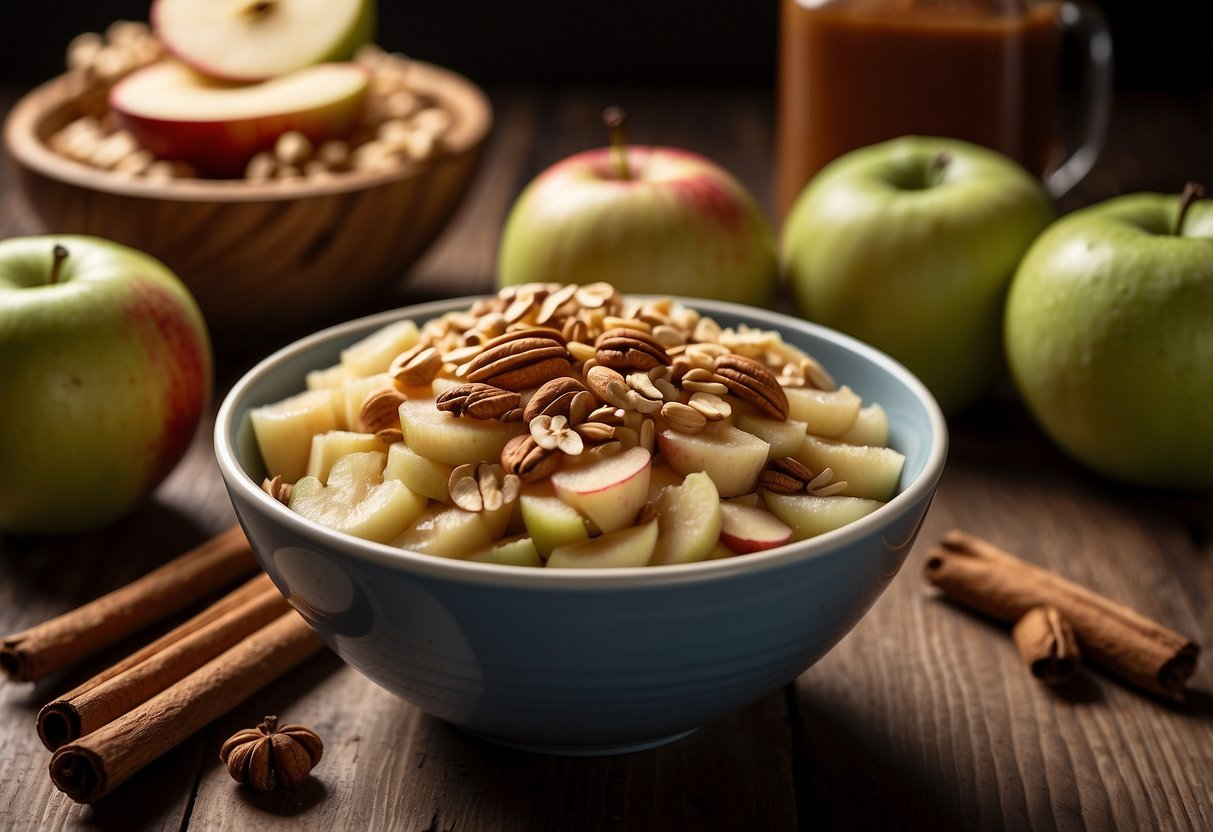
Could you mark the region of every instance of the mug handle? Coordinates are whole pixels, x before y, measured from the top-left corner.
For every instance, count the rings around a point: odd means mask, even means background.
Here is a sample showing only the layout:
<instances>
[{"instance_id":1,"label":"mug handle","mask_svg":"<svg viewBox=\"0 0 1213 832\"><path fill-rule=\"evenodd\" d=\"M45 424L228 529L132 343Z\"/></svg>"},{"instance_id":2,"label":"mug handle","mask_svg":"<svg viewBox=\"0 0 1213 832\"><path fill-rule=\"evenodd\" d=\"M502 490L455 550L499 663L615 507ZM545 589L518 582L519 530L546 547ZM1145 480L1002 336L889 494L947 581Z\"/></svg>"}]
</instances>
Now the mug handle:
<instances>
[{"instance_id":1,"label":"mug handle","mask_svg":"<svg viewBox=\"0 0 1213 832\"><path fill-rule=\"evenodd\" d=\"M1085 56L1080 99L1086 114L1082 144L1066 158L1051 168L1044 176L1045 188L1052 198L1056 199L1068 192L1092 170L1099 155L1110 119L1112 91L1112 41L1108 27L1101 13L1085 3L1067 0L1059 7L1059 20L1063 33L1071 34L1085 44Z\"/></svg>"}]
</instances>

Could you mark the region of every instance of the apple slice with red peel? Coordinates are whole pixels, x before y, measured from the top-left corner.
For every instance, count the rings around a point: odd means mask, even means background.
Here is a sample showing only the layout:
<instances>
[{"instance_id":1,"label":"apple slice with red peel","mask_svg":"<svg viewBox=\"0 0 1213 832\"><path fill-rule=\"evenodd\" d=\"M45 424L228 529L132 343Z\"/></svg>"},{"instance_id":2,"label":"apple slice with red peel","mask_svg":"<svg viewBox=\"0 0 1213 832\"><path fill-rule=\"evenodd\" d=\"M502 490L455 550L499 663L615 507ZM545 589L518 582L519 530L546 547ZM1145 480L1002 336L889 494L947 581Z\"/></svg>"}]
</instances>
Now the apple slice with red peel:
<instances>
[{"instance_id":1,"label":"apple slice with red peel","mask_svg":"<svg viewBox=\"0 0 1213 832\"><path fill-rule=\"evenodd\" d=\"M515 506L510 504L494 511L469 512L454 506L437 505L428 507L408 529L394 539L392 545L415 552L445 557L462 558L489 547L502 536Z\"/></svg>"},{"instance_id":2,"label":"apple slice with red peel","mask_svg":"<svg viewBox=\"0 0 1213 832\"><path fill-rule=\"evenodd\" d=\"M484 461L494 462L500 459L502 450L509 439L526 431L526 425L521 422L504 422L456 416L451 413L438 410L432 399L409 399L400 405L400 415L405 442L413 451L423 457L450 465L473 464Z\"/></svg>"},{"instance_id":3,"label":"apple slice with red peel","mask_svg":"<svg viewBox=\"0 0 1213 832\"><path fill-rule=\"evenodd\" d=\"M324 526L361 538L386 543L404 531L422 514L427 502L426 498L412 492L400 481L384 481L382 475L386 456L381 452L360 452L346 455L334 463L329 473L327 485L315 477L305 477L296 482L291 492L289 507L305 517Z\"/></svg>"},{"instance_id":4,"label":"apple slice with red peel","mask_svg":"<svg viewBox=\"0 0 1213 832\"><path fill-rule=\"evenodd\" d=\"M801 540L840 528L871 513L885 503L865 498L838 495L820 496L801 493L788 495L780 494L764 490L763 497L770 513L792 528L792 540Z\"/></svg>"},{"instance_id":5,"label":"apple slice with red peel","mask_svg":"<svg viewBox=\"0 0 1213 832\"><path fill-rule=\"evenodd\" d=\"M706 559L720 539L722 516L719 495L711 478L704 472L696 472L686 476L681 485L666 487L656 504L659 536L650 565L662 565L693 562Z\"/></svg>"},{"instance_id":6,"label":"apple slice with red peel","mask_svg":"<svg viewBox=\"0 0 1213 832\"><path fill-rule=\"evenodd\" d=\"M253 155L270 149L284 132L299 131L315 143L348 135L355 125L368 88L369 72L355 63L330 63L309 67L259 84L235 86L204 77L182 64L169 60L140 69L118 82L110 92L109 103L120 125L134 135L141 145L159 157L187 162L207 177L240 178Z\"/></svg>"},{"instance_id":7,"label":"apple slice with red peel","mask_svg":"<svg viewBox=\"0 0 1213 832\"><path fill-rule=\"evenodd\" d=\"M204 74L233 81L258 81L288 73L314 64L349 59L357 48L373 38L376 17L374 0L195 0L154 0L149 17L157 37L168 51Z\"/></svg>"},{"instance_id":8,"label":"apple slice with red peel","mask_svg":"<svg viewBox=\"0 0 1213 832\"><path fill-rule=\"evenodd\" d=\"M302 392L271 404L256 407L249 411L249 418L267 473L271 477L278 475L291 484L307 473L312 437L316 434L338 429L335 405L335 392L329 388Z\"/></svg>"},{"instance_id":9,"label":"apple slice with red peel","mask_svg":"<svg viewBox=\"0 0 1213 832\"><path fill-rule=\"evenodd\" d=\"M491 563L515 566L538 567L543 566L543 561L531 537L523 535L505 539L485 549L481 549L466 557L470 561L485 563Z\"/></svg>"},{"instance_id":10,"label":"apple slice with red peel","mask_svg":"<svg viewBox=\"0 0 1213 832\"><path fill-rule=\"evenodd\" d=\"M384 472L384 479L398 479L412 490L428 498L444 503L450 503L449 486L449 479L454 466L428 459L419 455L402 442L396 442L389 447L386 466Z\"/></svg>"},{"instance_id":11,"label":"apple slice with red peel","mask_svg":"<svg viewBox=\"0 0 1213 832\"><path fill-rule=\"evenodd\" d=\"M744 414L738 418L737 427L758 437L770 445L768 460L778 459L792 455L800 446L805 435L807 426L805 422L791 419L777 420L762 415Z\"/></svg>"},{"instance_id":12,"label":"apple slice with red peel","mask_svg":"<svg viewBox=\"0 0 1213 832\"><path fill-rule=\"evenodd\" d=\"M658 540L658 523L656 519L645 524L622 528L592 539L559 547L553 551L547 562L547 568L621 568L646 566L653 555Z\"/></svg>"},{"instance_id":13,"label":"apple slice with red peel","mask_svg":"<svg viewBox=\"0 0 1213 832\"><path fill-rule=\"evenodd\" d=\"M786 389L789 405L789 418L807 423L807 432L820 436L836 437L848 430L855 421L862 406L862 399L845 385L832 392L807 387Z\"/></svg>"},{"instance_id":14,"label":"apple slice with red peel","mask_svg":"<svg viewBox=\"0 0 1213 832\"><path fill-rule=\"evenodd\" d=\"M793 529L769 511L762 508L736 503L721 503L722 518L720 539L733 553L744 554L773 548L787 543L792 539Z\"/></svg>"},{"instance_id":15,"label":"apple slice with red peel","mask_svg":"<svg viewBox=\"0 0 1213 832\"><path fill-rule=\"evenodd\" d=\"M316 477L323 483L327 483L330 471L335 462L348 454L362 452L373 452L387 453L389 447L373 434L341 430L315 434L312 440L306 475Z\"/></svg>"},{"instance_id":16,"label":"apple slice with red peel","mask_svg":"<svg viewBox=\"0 0 1213 832\"><path fill-rule=\"evenodd\" d=\"M721 497L734 497L753 491L759 474L768 461L770 445L756 436L731 425L712 424L697 433L687 434L668 429L658 433L656 439L662 455L673 470L684 476L699 471L706 472L713 481Z\"/></svg>"},{"instance_id":17,"label":"apple slice with red peel","mask_svg":"<svg viewBox=\"0 0 1213 832\"><path fill-rule=\"evenodd\" d=\"M525 486L519 498L522 519L527 532L541 556L548 557L555 548L588 539L589 533L585 519L579 511L555 495L554 490L548 481Z\"/></svg>"},{"instance_id":18,"label":"apple slice with red peel","mask_svg":"<svg viewBox=\"0 0 1213 832\"><path fill-rule=\"evenodd\" d=\"M834 481L846 480L847 486L840 493L844 495L879 500L889 500L896 492L905 458L901 453L889 447L852 445L808 435L793 457L815 472L821 472L827 467L832 469Z\"/></svg>"},{"instance_id":19,"label":"apple slice with red peel","mask_svg":"<svg viewBox=\"0 0 1213 832\"><path fill-rule=\"evenodd\" d=\"M887 413L879 403L875 403L862 407L853 425L844 433L837 437L839 441L855 445L887 446L889 442L889 425Z\"/></svg>"},{"instance_id":20,"label":"apple slice with red peel","mask_svg":"<svg viewBox=\"0 0 1213 832\"><path fill-rule=\"evenodd\" d=\"M647 496L651 469L651 458L649 452L640 446L616 454L592 460L578 460L578 464L568 465L552 474L550 480L556 496L586 516L606 534L632 525Z\"/></svg>"}]
</instances>

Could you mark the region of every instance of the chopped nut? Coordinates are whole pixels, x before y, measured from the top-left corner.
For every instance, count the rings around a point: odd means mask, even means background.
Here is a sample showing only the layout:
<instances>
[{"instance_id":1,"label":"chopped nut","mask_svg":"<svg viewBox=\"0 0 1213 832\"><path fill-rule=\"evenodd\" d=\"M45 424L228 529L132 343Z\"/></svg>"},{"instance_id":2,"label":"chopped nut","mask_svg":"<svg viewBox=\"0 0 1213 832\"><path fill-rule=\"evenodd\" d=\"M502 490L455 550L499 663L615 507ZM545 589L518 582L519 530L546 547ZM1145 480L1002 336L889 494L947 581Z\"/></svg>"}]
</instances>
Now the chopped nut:
<instances>
[{"instance_id":1,"label":"chopped nut","mask_svg":"<svg viewBox=\"0 0 1213 832\"><path fill-rule=\"evenodd\" d=\"M279 136L274 147L274 155L278 161L285 165L300 167L312 157L313 149L311 141L301 132L292 130L286 132Z\"/></svg>"},{"instance_id":2,"label":"chopped nut","mask_svg":"<svg viewBox=\"0 0 1213 832\"><path fill-rule=\"evenodd\" d=\"M382 388L368 393L362 401L358 415L359 425L364 432L375 433L384 430L400 428L399 407L408 398L394 388Z\"/></svg>"},{"instance_id":3,"label":"chopped nut","mask_svg":"<svg viewBox=\"0 0 1213 832\"><path fill-rule=\"evenodd\" d=\"M245 169L244 177L251 181L261 181L271 179L274 175L277 168L277 160L273 154L268 152L263 152L253 155Z\"/></svg>"},{"instance_id":4,"label":"chopped nut","mask_svg":"<svg viewBox=\"0 0 1213 832\"><path fill-rule=\"evenodd\" d=\"M598 365L594 365L585 371L585 382L589 390L594 393L600 401L607 401L607 392L609 385L613 382L624 383L624 378L621 373L609 367Z\"/></svg>"},{"instance_id":5,"label":"chopped nut","mask_svg":"<svg viewBox=\"0 0 1213 832\"><path fill-rule=\"evenodd\" d=\"M397 383L409 387L423 386L432 382L442 368L442 356L436 348L419 344L396 357L389 368L389 373Z\"/></svg>"},{"instance_id":6,"label":"chopped nut","mask_svg":"<svg viewBox=\"0 0 1213 832\"><path fill-rule=\"evenodd\" d=\"M668 402L662 406L660 413L670 428L681 433L694 433L703 429L708 421L705 415L698 410L686 404L678 402Z\"/></svg>"},{"instance_id":7,"label":"chopped nut","mask_svg":"<svg viewBox=\"0 0 1213 832\"><path fill-rule=\"evenodd\" d=\"M680 381L681 388L695 394L703 393L718 396L726 395L729 391L729 387L722 383L713 371L696 367L685 372Z\"/></svg>"},{"instance_id":8,"label":"chopped nut","mask_svg":"<svg viewBox=\"0 0 1213 832\"><path fill-rule=\"evenodd\" d=\"M752 405L768 417L781 421L787 420L789 403L785 392L772 372L762 364L751 358L734 354L719 357L715 363L715 375L727 387L729 392Z\"/></svg>"},{"instance_id":9,"label":"chopped nut","mask_svg":"<svg viewBox=\"0 0 1213 832\"><path fill-rule=\"evenodd\" d=\"M551 416L562 415L570 418L572 405L579 393L592 396L577 378L563 377L545 382L533 393L524 410L523 419L529 422L541 415ZM584 415L588 415L590 410L586 410Z\"/></svg>"},{"instance_id":10,"label":"chopped nut","mask_svg":"<svg viewBox=\"0 0 1213 832\"><path fill-rule=\"evenodd\" d=\"M293 486L289 483L284 482L281 476L276 474L272 479L266 478L262 484L262 489L274 499L286 505L289 505L292 490Z\"/></svg>"},{"instance_id":11,"label":"chopped nut","mask_svg":"<svg viewBox=\"0 0 1213 832\"><path fill-rule=\"evenodd\" d=\"M696 392L690 398L688 402L689 407L700 413L709 421L719 421L729 417L732 411L731 405L727 401L712 393Z\"/></svg>"},{"instance_id":12,"label":"chopped nut","mask_svg":"<svg viewBox=\"0 0 1213 832\"><path fill-rule=\"evenodd\" d=\"M476 419L500 419L519 407L521 399L519 393L502 389L488 384L478 383L469 383L447 390L435 399L436 407L440 410Z\"/></svg>"},{"instance_id":13,"label":"chopped nut","mask_svg":"<svg viewBox=\"0 0 1213 832\"><path fill-rule=\"evenodd\" d=\"M557 470L563 462L564 454L555 448L549 449L541 447L530 434L526 433L511 438L504 447L501 456L501 463L505 473L515 475L523 482L528 483L545 479Z\"/></svg>"},{"instance_id":14,"label":"chopped nut","mask_svg":"<svg viewBox=\"0 0 1213 832\"><path fill-rule=\"evenodd\" d=\"M629 328L609 328L596 339L597 359L600 364L620 371L635 370L647 371L655 366L666 366L671 362L663 347L645 332Z\"/></svg>"},{"instance_id":15,"label":"chopped nut","mask_svg":"<svg viewBox=\"0 0 1213 832\"><path fill-rule=\"evenodd\" d=\"M584 449L581 435L570 426L567 417L560 415L555 416L539 415L529 421L529 432L539 446L547 450L558 449L564 454L572 456L579 455Z\"/></svg>"},{"instance_id":16,"label":"chopped nut","mask_svg":"<svg viewBox=\"0 0 1213 832\"><path fill-rule=\"evenodd\" d=\"M475 465L469 464L461 465L452 470L448 483L449 492L452 502L461 509L472 512L495 511L517 500L520 487L520 479L516 474L504 472L503 466L482 462Z\"/></svg>"},{"instance_id":17,"label":"chopped nut","mask_svg":"<svg viewBox=\"0 0 1213 832\"><path fill-rule=\"evenodd\" d=\"M786 457L770 461L759 475L758 484L773 492L781 494L792 494L805 490L816 475L805 465L792 457Z\"/></svg>"},{"instance_id":18,"label":"chopped nut","mask_svg":"<svg viewBox=\"0 0 1213 832\"><path fill-rule=\"evenodd\" d=\"M618 296L618 291L611 283L599 282L582 286L576 293L576 302L585 309L595 309L607 305Z\"/></svg>"}]
</instances>

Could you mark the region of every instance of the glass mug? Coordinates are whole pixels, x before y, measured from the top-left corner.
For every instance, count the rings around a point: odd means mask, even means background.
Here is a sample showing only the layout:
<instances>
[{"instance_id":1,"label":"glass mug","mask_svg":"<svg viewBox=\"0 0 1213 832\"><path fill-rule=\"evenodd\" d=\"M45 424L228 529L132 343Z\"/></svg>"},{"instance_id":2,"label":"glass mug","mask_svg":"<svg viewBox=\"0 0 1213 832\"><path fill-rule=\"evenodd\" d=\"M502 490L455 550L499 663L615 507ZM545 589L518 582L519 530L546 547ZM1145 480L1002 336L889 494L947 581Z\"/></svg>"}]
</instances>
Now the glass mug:
<instances>
[{"instance_id":1,"label":"glass mug","mask_svg":"<svg viewBox=\"0 0 1213 832\"><path fill-rule=\"evenodd\" d=\"M1111 91L1111 40L1101 15L1070 0L781 0L775 195L777 212L784 217L808 180L829 161L853 149L907 134L932 135L964 139L1002 151L1039 176L1054 199L1075 186L1093 167L1108 123ZM1081 85L1082 143L1064 158L1059 115L1063 36L1072 33L1083 45L1085 64Z\"/></svg>"}]
</instances>

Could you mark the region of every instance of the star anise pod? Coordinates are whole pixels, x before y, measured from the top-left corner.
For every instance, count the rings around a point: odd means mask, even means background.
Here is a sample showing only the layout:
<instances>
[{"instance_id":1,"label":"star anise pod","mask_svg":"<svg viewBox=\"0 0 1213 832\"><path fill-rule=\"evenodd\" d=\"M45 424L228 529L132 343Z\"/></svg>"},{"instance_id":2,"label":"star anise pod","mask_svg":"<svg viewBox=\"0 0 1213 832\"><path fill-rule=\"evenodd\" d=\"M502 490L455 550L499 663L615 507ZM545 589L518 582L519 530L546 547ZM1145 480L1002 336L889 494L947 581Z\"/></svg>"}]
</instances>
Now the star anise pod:
<instances>
[{"instance_id":1,"label":"star anise pod","mask_svg":"<svg viewBox=\"0 0 1213 832\"><path fill-rule=\"evenodd\" d=\"M239 783L248 785L260 791L269 791L279 784L289 787L297 786L307 779L313 767L320 761L323 751L323 742L315 732L305 726L293 724L278 726L278 716L269 715L254 729L246 729L238 732L225 741L220 751L220 759L226 765L231 776Z\"/></svg>"}]
</instances>

